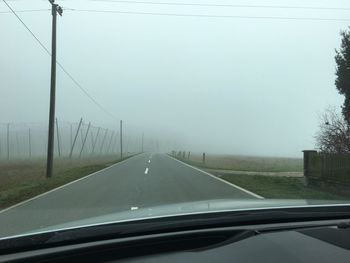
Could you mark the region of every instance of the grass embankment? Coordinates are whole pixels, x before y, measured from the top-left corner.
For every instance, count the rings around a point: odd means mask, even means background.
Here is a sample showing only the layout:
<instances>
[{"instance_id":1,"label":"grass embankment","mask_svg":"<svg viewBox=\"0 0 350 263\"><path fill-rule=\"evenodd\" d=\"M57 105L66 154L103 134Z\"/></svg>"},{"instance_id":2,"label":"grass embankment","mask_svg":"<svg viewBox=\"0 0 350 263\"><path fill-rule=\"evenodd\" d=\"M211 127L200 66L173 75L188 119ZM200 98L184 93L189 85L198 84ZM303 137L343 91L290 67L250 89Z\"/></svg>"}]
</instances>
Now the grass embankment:
<instances>
[{"instance_id":1,"label":"grass embankment","mask_svg":"<svg viewBox=\"0 0 350 263\"><path fill-rule=\"evenodd\" d=\"M303 160L300 158L293 158L271 157L240 156L238 155L217 155L207 154L205 164L202 163L202 155L196 154L191 154L189 159L180 159L185 161L188 163L198 167L212 169L232 170L239 171L248 171L271 172L303 172Z\"/></svg>"},{"instance_id":2,"label":"grass embankment","mask_svg":"<svg viewBox=\"0 0 350 263\"><path fill-rule=\"evenodd\" d=\"M304 178L287 177L272 176L250 175L225 175L215 174L225 180L241 187L264 197L264 198L281 199L303 199L326 200L336 200L349 199L350 197L341 196L324 190L309 187L305 186L304 182Z\"/></svg>"},{"instance_id":3,"label":"grass embankment","mask_svg":"<svg viewBox=\"0 0 350 263\"><path fill-rule=\"evenodd\" d=\"M49 179L45 178L45 160L19 161L13 161L5 163L0 163L0 210L50 190L100 170L120 161L113 157L85 160L55 160L53 176Z\"/></svg>"},{"instance_id":4,"label":"grass embankment","mask_svg":"<svg viewBox=\"0 0 350 263\"><path fill-rule=\"evenodd\" d=\"M205 164L201 163L201 155L191 155L190 159L177 158L180 160L194 166L201 168L218 170L211 173L225 180L266 198L287 199L302 199L337 200L350 199L350 192L348 196L339 195L332 190L313 188L315 187L307 187L304 182L305 178L301 177L275 176L240 174L228 174L224 172L220 172L220 170L250 171L255 172L301 172L303 168L303 160L295 158L281 158L259 157L230 156L226 155L207 155Z\"/></svg>"}]
</instances>

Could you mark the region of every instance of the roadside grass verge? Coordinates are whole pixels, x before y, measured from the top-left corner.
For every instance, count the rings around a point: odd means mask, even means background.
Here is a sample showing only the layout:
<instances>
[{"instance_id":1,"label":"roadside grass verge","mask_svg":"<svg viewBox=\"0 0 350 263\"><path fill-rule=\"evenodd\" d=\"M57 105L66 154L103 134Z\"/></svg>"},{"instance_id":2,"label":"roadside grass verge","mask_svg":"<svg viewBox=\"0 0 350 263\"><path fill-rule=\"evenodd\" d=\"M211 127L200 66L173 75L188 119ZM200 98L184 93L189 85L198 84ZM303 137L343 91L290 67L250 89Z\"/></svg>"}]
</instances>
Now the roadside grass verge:
<instances>
[{"instance_id":1,"label":"roadside grass verge","mask_svg":"<svg viewBox=\"0 0 350 263\"><path fill-rule=\"evenodd\" d=\"M56 160L53 175L50 179L45 178L45 160L21 161L0 164L0 210L48 191L75 180L83 177L100 170L120 161L114 157L85 160ZM122 160L128 159L127 157Z\"/></svg>"},{"instance_id":2,"label":"roadside grass verge","mask_svg":"<svg viewBox=\"0 0 350 263\"><path fill-rule=\"evenodd\" d=\"M270 157L238 156L240 155L220 155L206 154L206 162L202 164L202 155L196 154L191 154L189 159L185 158L186 159L175 157L190 164L198 167L212 169L216 169L242 171L248 171L271 172L303 172L303 160L300 158L292 158Z\"/></svg>"},{"instance_id":3,"label":"roadside grass verge","mask_svg":"<svg viewBox=\"0 0 350 263\"><path fill-rule=\"evenodd\" d=\"M241 187L264 197L264 198L279 199L303 199L326 200L340 200L349 199L350 197L343 196L333 193L319 189L305 186L303 180L305 178L285 177L270 176L252 175L220 175L218 172L213 174L225 180Z\"/></svg>"},{"instance_id":4,"label":"roadside grass verge","mask_svg":"<svg viewBox=\"0 0 350 263\"><path fill-rule=\"evenodd\" d=\"M240 174L225 174L227 173L216 171L218 172L211 172L211 174L259 195L265 198L272 199L302 199L325 200L350 200L350 193L347 195L337 193L332 189L327 190L313 187L307 187L304 183L304 177L275 176ZM299 163L298 159L294 160L288 165L286 166L286 161L281 158L282 163L278 165L278 158L273 158L273 160L265 161L269 165L261 166L256 163L253 165L249 165L252 160L248 158L244 165L236 166L237 170L246 171L254 170L252 171L257 171L266 172L266 169L275 162L277 162L275 169L269 169L268 172L279 171L284 171L282 172L298 170L299 172ZM174 158L199 168L209 168L208 165L203 165L203 163L176 157ZM214 167L217 170L224 169L221 167ZM253 156L253 160L257 159ZM216 164L221 163L217 161Z\"/></svg>"}]
</instances>

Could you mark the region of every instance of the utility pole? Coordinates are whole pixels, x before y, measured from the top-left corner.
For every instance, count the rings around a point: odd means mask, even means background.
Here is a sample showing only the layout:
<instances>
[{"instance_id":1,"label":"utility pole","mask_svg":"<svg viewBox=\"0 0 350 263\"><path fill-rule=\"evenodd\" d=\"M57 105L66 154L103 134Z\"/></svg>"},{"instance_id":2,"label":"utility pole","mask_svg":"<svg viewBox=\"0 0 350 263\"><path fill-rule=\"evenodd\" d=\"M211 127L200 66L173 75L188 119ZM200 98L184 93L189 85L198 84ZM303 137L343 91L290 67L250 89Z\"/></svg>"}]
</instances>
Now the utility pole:
<instances>
[{"instance_id":1,"label":"utility pole","mask_svg":"<svg viewBox=\"0 0 350 263\"><path fill-rule=\"evenodd\" d=\"M120 120L120 155L121 155L120 159L123 159L123 140L122 136L123 138L122 131L122 120Z\"/></svg>"},{"instance_id":2,"label":"utility pole","mask_svg":"<svg viewBox=\"0 0 350 263\"><path fill-rule=\"evenodd\" d=\"M52 177L53 164L54 144L54 131L55 113L55 109L56 77L56 28L57 12L61 17L63 11L61 7L53 2L55 0L49 0L52 6L52 39L51 62L51 72L50 95L50 99L49 122L48 145L47 155L47 159L46 176L48 178Z\"/></svg>"}]
</instances>

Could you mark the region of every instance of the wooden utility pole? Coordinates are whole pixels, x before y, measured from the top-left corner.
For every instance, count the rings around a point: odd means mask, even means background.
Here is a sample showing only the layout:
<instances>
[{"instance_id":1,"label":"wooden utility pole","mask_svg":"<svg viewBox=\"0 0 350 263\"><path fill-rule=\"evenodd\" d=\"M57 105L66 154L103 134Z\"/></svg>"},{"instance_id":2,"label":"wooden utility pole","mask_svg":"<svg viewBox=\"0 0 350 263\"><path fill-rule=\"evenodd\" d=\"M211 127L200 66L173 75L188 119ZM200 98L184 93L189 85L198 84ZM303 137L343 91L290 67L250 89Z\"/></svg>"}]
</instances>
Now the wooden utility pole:
<instances>
[{"instance_id":1,"label":"wooden utility pole","mask_svg":"<svg viewBox=\"0 0 350 263\"><path fill-rule=\"evenodd\" d=\"M51 62L51 72L50 95L50 100L49 121L48 144L47 154L47 158L46 177L48 178L52 177L53 164L54 144L54 133L55 111L55 106L56 84L56 30L57 12L61 17L63 11L61 7L56 4L54 4L54 0L49 0L52 6L52 39Z\"/></svg>"}]
</instances>

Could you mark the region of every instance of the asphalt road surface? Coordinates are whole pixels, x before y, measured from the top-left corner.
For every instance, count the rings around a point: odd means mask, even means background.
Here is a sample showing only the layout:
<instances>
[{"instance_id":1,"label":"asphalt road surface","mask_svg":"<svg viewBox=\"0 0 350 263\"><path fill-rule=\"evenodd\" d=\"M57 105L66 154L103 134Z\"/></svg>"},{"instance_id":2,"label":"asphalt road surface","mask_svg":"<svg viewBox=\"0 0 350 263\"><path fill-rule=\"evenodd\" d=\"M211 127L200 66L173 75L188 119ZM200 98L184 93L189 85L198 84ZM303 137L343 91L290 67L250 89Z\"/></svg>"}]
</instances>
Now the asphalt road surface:
<instances>
[{"instance_id":1,"label":"asphalt road surface","mask_svg":"<svg viewBox=\"0 0 350 263\"><path fill-rule=\"evenodd\" d=\"M35 229L96 216L140 208L147 208L166 204L213 199L232 198L239 199L258 198L252 194L222 181L212 176L163 154L144 153L133 157L86 177L44 194L14 207L0 211L0 237L17 234Z\"/></svg>"}]
</instances>

